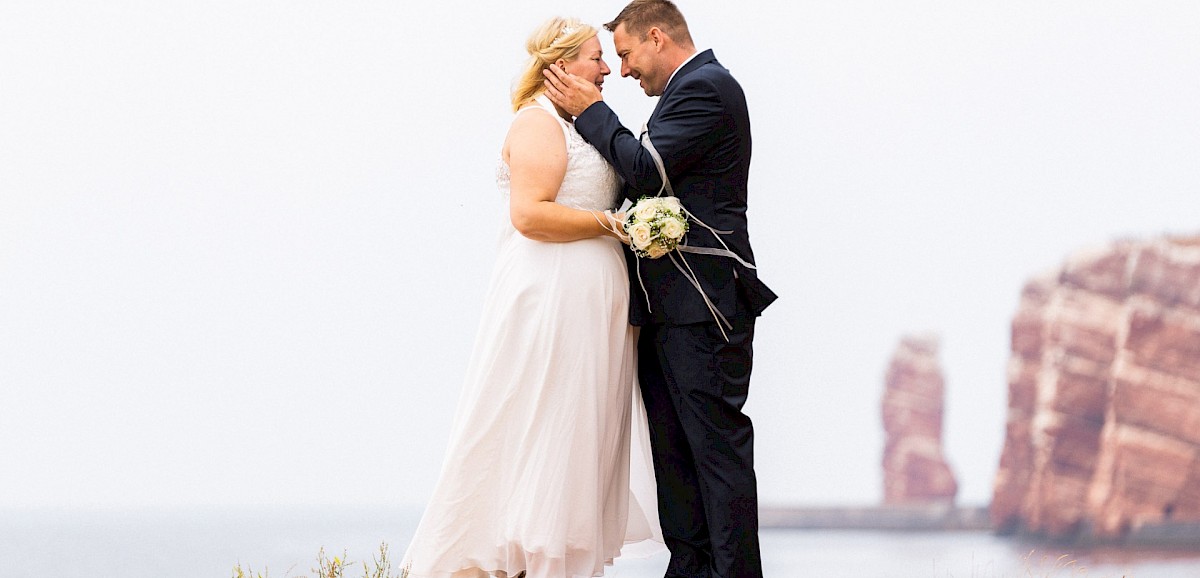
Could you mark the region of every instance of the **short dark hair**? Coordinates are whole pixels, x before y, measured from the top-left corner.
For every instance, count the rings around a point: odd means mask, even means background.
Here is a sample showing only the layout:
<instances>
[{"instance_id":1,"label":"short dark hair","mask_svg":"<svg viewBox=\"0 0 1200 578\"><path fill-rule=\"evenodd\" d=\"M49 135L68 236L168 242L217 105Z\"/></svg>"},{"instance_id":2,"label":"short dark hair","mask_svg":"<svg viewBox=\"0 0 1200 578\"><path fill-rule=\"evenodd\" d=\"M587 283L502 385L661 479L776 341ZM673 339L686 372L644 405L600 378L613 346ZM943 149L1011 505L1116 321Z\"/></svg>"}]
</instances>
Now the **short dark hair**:
<instances>
[{"instance_id":1,"label":"short dark hair","mask_svg":"<svg viewBox=\"0 0 1200 578\"><path fill-rule=\"evenodd\" d=\"M658 27L676 42L688 45L693 44L685 18L674 3L669 0L633 0L610 22L604 24L604 28L612 33L619 25L624 24L627 34L636 35L643 40L651 27Z\"/></svg>"}]
</instances>

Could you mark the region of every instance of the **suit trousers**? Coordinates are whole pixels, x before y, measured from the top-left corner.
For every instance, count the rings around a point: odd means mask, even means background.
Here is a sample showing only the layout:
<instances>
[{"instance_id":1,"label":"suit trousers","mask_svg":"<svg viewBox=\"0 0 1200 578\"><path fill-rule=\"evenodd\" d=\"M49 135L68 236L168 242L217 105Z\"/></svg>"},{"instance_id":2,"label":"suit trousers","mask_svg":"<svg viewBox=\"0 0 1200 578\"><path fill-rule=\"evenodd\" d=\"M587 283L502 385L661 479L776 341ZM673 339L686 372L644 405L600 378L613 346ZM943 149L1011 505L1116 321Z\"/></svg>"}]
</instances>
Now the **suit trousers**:
<instances>
[{"instance_id":1,"label":"suit trousers","mask_svg":"<svg viewBox=\"0 0 1200 578\"><path fill-rule=\"evenodd\" d=\"M752 362L752 345L755 317L740 310L726 341L716 323L642 326L638 344L640 386L648 416L662 530L671 558L665 578L761 578L756 477L753 468L753 426L742 410L747 398Z\"/></svg>"}]
</instances>

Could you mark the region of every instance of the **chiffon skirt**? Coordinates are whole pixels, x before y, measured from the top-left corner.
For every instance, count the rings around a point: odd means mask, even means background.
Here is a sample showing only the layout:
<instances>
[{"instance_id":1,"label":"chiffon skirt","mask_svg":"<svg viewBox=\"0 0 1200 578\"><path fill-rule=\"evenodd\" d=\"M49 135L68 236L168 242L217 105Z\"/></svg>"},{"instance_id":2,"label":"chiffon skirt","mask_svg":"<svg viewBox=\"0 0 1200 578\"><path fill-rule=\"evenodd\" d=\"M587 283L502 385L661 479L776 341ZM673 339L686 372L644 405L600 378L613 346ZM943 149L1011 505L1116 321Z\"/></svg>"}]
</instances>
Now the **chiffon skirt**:
<instances>
[{"instance_id":1,"label":"chiffon skirt","mask_svg":"<svg viewBox=\"0 0 1200 578\"><path fill-rule=\"evenodd\" d=\"M662 549L645 412L635 385L635 329L628 324L628 280L621 246L615 239L597 238L564 243L530 241L509 227L502 232L500 246L440 477L403 563L412 578L504 577L527 571L529 578L599 577L617 555L643 556Z\"/></svg>"}]
</instances>

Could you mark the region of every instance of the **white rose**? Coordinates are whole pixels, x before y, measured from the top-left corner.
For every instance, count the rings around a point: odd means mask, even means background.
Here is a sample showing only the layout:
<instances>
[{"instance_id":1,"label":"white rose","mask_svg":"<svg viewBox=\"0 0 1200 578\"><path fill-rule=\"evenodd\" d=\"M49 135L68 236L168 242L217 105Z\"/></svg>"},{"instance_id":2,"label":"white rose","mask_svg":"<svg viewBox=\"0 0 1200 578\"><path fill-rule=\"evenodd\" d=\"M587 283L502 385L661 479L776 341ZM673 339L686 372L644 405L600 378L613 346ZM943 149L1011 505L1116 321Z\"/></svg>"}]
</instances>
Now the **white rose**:
<instances>
[{"instance_id":1,"label":"white rose","mask_svg":"<svg viewBox=\"0 0 1200 578\"><path fill-rule=\"evenodd\" d=\"M634 215L639 221L648 222L655 218L658 208L658 203L653 199L646 199L638 203L638 204L634 209Z\"/></svg>"},{"instance_id":2,"label":"white rose","mask_svg":"<svg viewBox=\"0 0 1200 578\"><path fill-rule=\"evenodd\" d=\"M646 249L647 254L648 258L657 259L667 254L668 250L659 243L653 243L650 247Z\"/></svg>"},{"instance_id":3,"label":"white rose","mask_svg":"<svg viewBox=\"0 0 1200 578\"><path fill-rule=\"evenodd\" d=\"M677 242L683 235L686 231L683 224L680 220L673 218L665 219L661 226L660 231L662 236Z\"/></svg>"},{"instance_id":4,"label":"white rose","mask_svg":"<svg viewBox=\"0 0 1200 578\"><path fill-rule=\"evenodd\" d=\"M626 228L626 233L629 235L631 244L634 248L641 250L645 250L652 244L652 231L650 225L646 223L637 223Z\"/></svg>"},{"instance_id":5,"label":"white rose","mask_svg":"<svg viewBox=\"0 0 1200 578\"><path fill-rule=\"evenodd\" d=\"M682 206L678 198L672 196L670 197L662 197L660 201L663 207L677 214L682 214Z\"/></svg>"}]
</instances>

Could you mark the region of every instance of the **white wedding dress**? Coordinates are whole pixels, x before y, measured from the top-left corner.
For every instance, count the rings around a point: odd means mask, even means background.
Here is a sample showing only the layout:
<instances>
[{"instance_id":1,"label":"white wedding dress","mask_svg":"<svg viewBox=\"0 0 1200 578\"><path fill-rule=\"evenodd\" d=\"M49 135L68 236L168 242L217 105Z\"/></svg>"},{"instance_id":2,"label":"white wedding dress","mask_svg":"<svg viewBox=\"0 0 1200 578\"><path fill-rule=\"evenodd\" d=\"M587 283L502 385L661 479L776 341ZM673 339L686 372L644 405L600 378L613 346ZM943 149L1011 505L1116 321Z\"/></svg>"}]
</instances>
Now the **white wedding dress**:
<instances>
[{"instance_id":1,"label":"white wedding dress","mask_svg":"<svg viewBox=\"0 0 1200 578\"><path fill-rule=\"evenodd\" d=\"M529 578L583 578L603 575L605 566L620 554L642 556L662 549L644 406L635 387L635 334L628 322L628 277L620 243L608 236L563 243L533 241L513 229L506 206L498 253L439 480L402 564L411 578L478 578L527 572ZM609 165L542 96L537 107L524 109L517 114L552 114L562 124L567 146L567 171L555 202L578 209L610 209L617 203L620 182ZM509 193L509 168L501 161L496 182L507 200Z\"/></svg>"}]
</instances>

